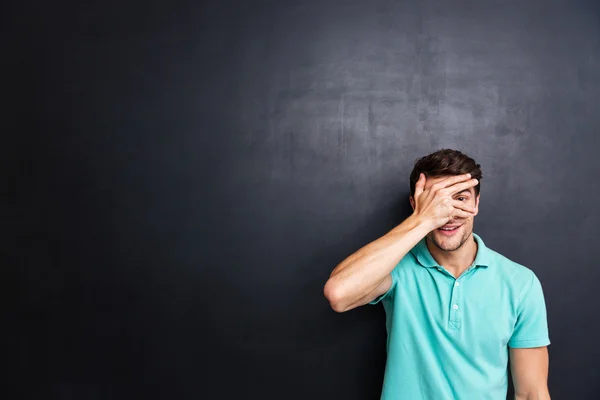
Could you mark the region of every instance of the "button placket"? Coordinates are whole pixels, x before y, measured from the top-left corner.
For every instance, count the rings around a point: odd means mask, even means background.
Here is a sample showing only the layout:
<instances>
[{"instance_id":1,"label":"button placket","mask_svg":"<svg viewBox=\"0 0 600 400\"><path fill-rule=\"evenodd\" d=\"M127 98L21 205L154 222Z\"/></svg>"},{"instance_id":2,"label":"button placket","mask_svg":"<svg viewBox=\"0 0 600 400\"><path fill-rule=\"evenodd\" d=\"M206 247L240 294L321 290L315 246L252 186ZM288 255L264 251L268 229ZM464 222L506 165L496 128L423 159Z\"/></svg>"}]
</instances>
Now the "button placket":
<instances>
[{"instance_id":1,"label":"button placket","mask_svg":"<svg viewBox=\"0 0 600 400\"><path fill-rule=\"evenodd\" d=\"M461 322L462 320L461 315L462 313L461 308L462 290L460 281L456 280L452 286L452 291L450 308L449 317L449 325L450 329L455 330L460 330Z\"/></svg>"}]
</instances>

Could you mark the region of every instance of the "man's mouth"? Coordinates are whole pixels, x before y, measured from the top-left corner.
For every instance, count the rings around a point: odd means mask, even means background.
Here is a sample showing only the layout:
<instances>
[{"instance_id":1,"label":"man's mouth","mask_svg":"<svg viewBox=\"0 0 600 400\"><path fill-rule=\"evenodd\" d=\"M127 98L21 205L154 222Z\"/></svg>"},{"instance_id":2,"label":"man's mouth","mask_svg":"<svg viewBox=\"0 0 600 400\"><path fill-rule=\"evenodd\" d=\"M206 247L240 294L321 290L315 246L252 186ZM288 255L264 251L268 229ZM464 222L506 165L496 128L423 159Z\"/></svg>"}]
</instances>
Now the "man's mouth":
<instances>
[{"instance_id":1,"label":"man's mouth","mask_svg":"<svg viewBox=\"0 0 600 400\"><path fill-rule=\"evenodd\" d=\"M461 225L450 226L446 225L437 229L444 235L449 236L450 236L454 234L460 227Z\"/></svg>"}]
</instances>

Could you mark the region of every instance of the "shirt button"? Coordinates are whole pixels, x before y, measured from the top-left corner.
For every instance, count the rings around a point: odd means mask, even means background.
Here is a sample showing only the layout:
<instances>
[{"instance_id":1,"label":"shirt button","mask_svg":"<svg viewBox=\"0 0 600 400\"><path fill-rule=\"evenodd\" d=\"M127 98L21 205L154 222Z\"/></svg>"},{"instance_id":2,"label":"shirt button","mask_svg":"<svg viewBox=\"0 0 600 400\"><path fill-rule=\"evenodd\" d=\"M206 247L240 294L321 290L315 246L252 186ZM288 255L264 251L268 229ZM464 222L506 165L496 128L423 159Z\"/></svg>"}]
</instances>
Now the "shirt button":
<instances>
[{"instance_id":1,"label":"shirt button","mask_svg":"<svg viewBox=\"0 0 600 400\"><path fill-rule=\"evenodd\" d=\"M455 286L460 286L460 282L458 281L456 281L455 284Z\"/></svg>"},{"instance_id":2,"label":"shirt button","mask_svg":"<svg viewBox=\"0 0 600 400\"><path fill-rule=\"evenodd\" d=\"M458 305L456 304L454 304L453 307L453 309L456 309L454 310L458 309Z\"/></svg>"}]
</instances>

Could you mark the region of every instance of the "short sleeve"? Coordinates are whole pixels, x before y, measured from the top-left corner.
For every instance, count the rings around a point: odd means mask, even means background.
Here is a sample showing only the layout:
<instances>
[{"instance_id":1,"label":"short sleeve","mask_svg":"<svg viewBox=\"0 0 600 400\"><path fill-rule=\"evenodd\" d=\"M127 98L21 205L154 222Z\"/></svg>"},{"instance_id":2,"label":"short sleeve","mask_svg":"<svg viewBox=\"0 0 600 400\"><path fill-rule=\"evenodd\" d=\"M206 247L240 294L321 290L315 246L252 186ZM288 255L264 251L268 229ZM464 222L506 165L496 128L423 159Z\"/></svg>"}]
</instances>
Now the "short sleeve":
<instances>
[{"instance_id":1,"label":"short sleeve","mask_svg":"<svg viewBox=\"0 0 600 400\"><path fill-rule=\"evenodd\" d=\"M548 329L546 307L542 287L540 282L532 271L532 281L529 291L525 293L519 307L519 309L513 333L507 345L513 348L528 348L546 346L550 344Z\"/></svg>"},{"instance_id":2,"label":"short sleeve","mask_svg":"<svg viewBox=\"0 0 600 400\"><path fill-rule=\"evenodd\" d=\"M390 298L392 297L397 285L397 272L398 264L391 272L390 274L392 279L392 282L390 287L387 292L381 295L368 303L369 304L374 305L385 299Z\"/></svg>"}]
</instances>

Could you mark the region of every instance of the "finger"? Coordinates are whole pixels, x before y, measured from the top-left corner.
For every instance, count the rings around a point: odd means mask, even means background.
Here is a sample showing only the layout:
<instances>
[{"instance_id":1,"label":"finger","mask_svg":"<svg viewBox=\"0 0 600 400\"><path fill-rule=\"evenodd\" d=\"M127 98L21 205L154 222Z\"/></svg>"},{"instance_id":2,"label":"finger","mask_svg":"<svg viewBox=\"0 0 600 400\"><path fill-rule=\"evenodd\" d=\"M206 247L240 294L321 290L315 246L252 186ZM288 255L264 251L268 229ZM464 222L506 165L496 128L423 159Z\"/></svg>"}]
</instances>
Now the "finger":
<instances>
[{"instance_id":1,"label":"finger","mask_svg":"<svg viewBox=\"0 0 600 400\"><path fill-rule=\"evenodd\" d=\"M453 185L457 183L465 181L471 178L471 175L468 173L466 174L451 176L443 179L434 185L437 189L442 189Z\"/></svg>"},{"instance_id":2,"label":"finger","mask_svg":"<svg viewBox=\"0 0 600 400\"><path fill-rule=\"evenodd\" d=\"M420 173L419 178L416 183L414 197L417 197L423 192L425 184L426 179L424 174L422 173Z\"/></svg>"},{"instance_id":3,"label":"finger","mask_svg":"<svg viewBox=\"0 0 600 400\"><path fill-rule=\"evenodd\" d=\"M452 214L452 218L459 218L466 219L472 217L473 217L474 214L469 212L464 211L456 208Z\"/></svg>"},{"instance_id":4,"label":"finger","mask_svg":"<svg viewBox=\"0 0 600 400\"><path fill-rule=\"evenodd\" d=\"M479 183L477 179L470 179L470 180L462 182L460 182L446 188L444 189L447 191L451 194L453 194L461 192L475 186Z\"/></svg>"},{"instance_id":5,"label":"finger","mask_svg":"<svg viewBox=\"0 0 600 400\"><path fill-rule=\"evenodd\" d=\"M452 206L456 209L464 211L473 214L476 212L476 208L461 201L457 200L453 200L452 202Z\"/></svg>"}]
</instances>

